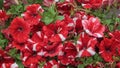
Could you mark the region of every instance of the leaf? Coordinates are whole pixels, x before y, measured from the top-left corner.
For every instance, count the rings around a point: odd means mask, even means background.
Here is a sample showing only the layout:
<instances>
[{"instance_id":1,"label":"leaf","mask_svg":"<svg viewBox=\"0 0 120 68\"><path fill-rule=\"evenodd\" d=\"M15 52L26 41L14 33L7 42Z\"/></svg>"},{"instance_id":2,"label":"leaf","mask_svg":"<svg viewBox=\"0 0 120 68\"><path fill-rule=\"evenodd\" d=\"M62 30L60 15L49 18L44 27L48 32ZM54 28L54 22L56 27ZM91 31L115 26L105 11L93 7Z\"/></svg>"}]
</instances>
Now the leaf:
<instances>
[{"instance_id":1,"label":"leaf","mask_svg":"<svg viewBox=\"0 0 120 68\"><path fill-rule=\"evenodd\" d=\"M54 20L55 19L48 17L46 17L43 19L46 25L47 25L53 22Z\"/></svg>"},{"instance_id":2,"label":"leaf","mask_svg":"<svg viewBox=\"0 0 120 68\"><path fill-rule=\"evenodd\" d=\"M2 9L3 5L3 0L0 0L0 9Z\"/></svg>"},{"instance_id":3,"label":"leaf","mask_svg":"<svg viewBox=\"0 0 120 68\"><path fill-rule=\"evenodd\" d=\"M94 61L99 62L97 61L101 62L104 60L99 56L101 55L95 54L93 57Z\"/></svg>"},{"instance_id":4,"label":"leaf","mask_svg":"<svg viewBox=\"0 0 120 68\"><path fill-rule=\"evenodd\" d=\"M91 57L85 59L87 60L83 62L86 62L86 64L91 64L93 62L93 58Z\"/></svg>"},{"instance_id":5,"label":"leaf","mask_svg":"<svg viewBox=\"0 0 120 68\"><path fill-rule=\"evenodd\" d=\"M1 32L0 34L0 48L1 46L3 50L6 46L7 46L8 42L7 38L6 40L5 38L2 34Z\"/></svg>"},{"instance_id":6,"label":"leaf","mask_svg":"<svg viewBox=\"0 0 120 68\"><path fill-rule=\"evenodd\" d=\"M17 60L20 60L20 54L18 54L16 49L14 48L12 49L7 53L10 55L10 56Z\"/></svg>"},{"instance_id":7,"label":"leaf","mask_svg":"<svg viewBox=\"0 0 120 68\"><path fill-rule=\"evenodd\" d=\"M44 1L42 0L36 0L35 4L36 3L42 3Z\"/></svg>"},{"instance_id":8,"label":"leaf","mask_svg":"<svg viewBox=\"0 0 120 68\"><path fill-rule=\"evenodd\" d=\"M120 23L120 18L116 18L115 21L119 23Z\"/></svg>"},{"instance_id":9,"label":"leaf","mask_svg":"<svg viewBox=\"0 0 120 68\"><path fill-rule=\"evenodd\" d=\"M42 21L47 25L53 22L54 21L57 14L56 10L55 9L55 5L52 5L52 6L46 9L46 7L44 13L42 15Z\"/></svg>"},{"instance_id":10,"label":"leaf","mask_svg":"<svg viewBox=\"0 0 120 68\"><path fill-rule=\"evenodd\" d=\"M16 16L16 15L19 16L25 11L25 8L23 4L18 4L20 5L12 5L8 11L7 13L10 14L12 14Z\"/></svg>"},{"instance_id":11,"label":"leaf","mask_svg":"<svg viewBox=\"0 0 120 68\"><path fill-rule=\"evenodd\" d=\"M77 68L85 68L85 65L83 64L79 64Z\"/></svg>"},{"instance_id":12,"label":"leaf","mask_svg":"<svg viewBox=\"0 0 120 68\"><path fill-rule=\"evenodd\" d=\"M24 64L23 66L22 61L18 60L16 60L16 64L17 63L19 68L24 68Z\"/></svg>"},{"instance_id":13,"label":"leaf","mask_svg":"<svg viewBox=\"0 0 120 68\"><path fill-rule=\"evenodd\" d=\"M66 0L60 0L60 2L64 2Z\"/></svg>"},{"instance_id":14,"label":"leaf","mask_svg":"<svg viewBox=\"0 0 120 68\"><path fill-rule=\"evenodd\" d=\"M56 16L56 20L63 20L64 18L64 16Z\"/></svg>"}]
</instances>

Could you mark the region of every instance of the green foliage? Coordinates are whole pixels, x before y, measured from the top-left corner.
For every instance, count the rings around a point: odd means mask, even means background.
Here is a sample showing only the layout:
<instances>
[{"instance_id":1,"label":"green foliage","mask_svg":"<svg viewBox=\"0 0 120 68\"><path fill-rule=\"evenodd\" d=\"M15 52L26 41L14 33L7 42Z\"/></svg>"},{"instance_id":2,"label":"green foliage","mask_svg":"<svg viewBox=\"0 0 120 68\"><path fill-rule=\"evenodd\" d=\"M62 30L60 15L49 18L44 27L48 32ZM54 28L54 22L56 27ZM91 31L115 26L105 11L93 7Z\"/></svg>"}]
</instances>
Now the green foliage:
<instances>
[{"instance_id":1,"label":"green foliage","mask_svg":"<svg viewBox=\"0 0 120 68\"><path fill-rule=\"evenodd\" d=\"M3 5L3 0L0 0L0 9L2 9Z\"/></svg>"},{"instance_id":2,"label":"green foliage","mask_svg":"<svg viewBox=\"0 0 120 68\"><path fill-rule=\"evenodd\" d=\"M22 12L23 13L25 10L25 6L22 4L18 4L20 5L12 5L8 11L7 13L10 14L17 16L20 16Z\"/></svg>"},{"instance_id":3,"label":"green foliage","mask_svg":"<svg viewBox=\"0 0 120 68\"><path fill-rule=\"evenodd\" d=\"M6 40L5 38L0 31L0 47L3 49L7 46L8 42L7 38Z\"/></svg>"},{"instance_id":4,"label":"green foliage","mask_svg":"<svg viewBox=\"0 0 120 68\"><path fill-rule=\"evenodd\" d=\"M16 60L16 64L17 63L19 68L24 68L24 64L23 66L22 61L18 60Z\"/></svg>"},{"instance_id":5,"label":"green foliage","mask_svg":"<svg viewBox=\"0 0 120 68\"><path fill-rule=\"evenodd\" d=\"M45 63L46 62L40 62L38 63L40 68L44 68L43 67Z\"/></svg>"},{"instance_id":6,"label":"green foliage","mask_svg":"<svg viewBox=\"0 0 120 68\"><path fill-rule=\"evenodd\" d=\"M10 50L9 49L8 55L9 55L13 58L14 58L19 67L20 68L24 68L24 66L21 61L20 56L20 54L16 52L18 51L14 48Z\"/></svg>"},{"instance_id":7,"label":"green foliage","mask_svg":"<svg viewBox=\"0 0 120 68\"><path fill-rule=\"evenodd\" d=\"M36 0L35 4L36 3L38 3L42 4L43 0Z\"/></svg>"},{"instance_id":8,"label":"green foliage","mask_svg":"<svg viewBox=\"0 0 120 68\"><path fill-rule=\"evenodd\" d=\"M84 62L83 63L78 65L78 68L86 68L84 67L90 64L94 64L98 62L102 62L104 60L97 54L93 55L95 56L89 57L80 58L80 61Z\"/></svg>"},{"instance_id":9,"label":"green foliage","mask_svg":"<svg viewBox=\"0 0 120 68\"><path fill-rule=\"evenodd\" d=\"M83 64L79 64L77 68L85 68L85 65Z\"/></svg>"},{"instance_id":10,"label":"green foliage","mask_svg":"<svg viewBox=\"0 0 120 68\"><path fill-rule=\"evenodd\" d=\"M56 9L55 5L50 6L52 7L46 8L45 7L45 11L42 15L42 21L47 25L51 23L52 23L57 20L61 20L65 18L63 16L59 16Z\"/></svg>"},{"instance_id":11,"label":"green foliage","mask_svg":"<svg viewBox=\"0 0 120 68\"><path fill-rule=\"evenodd\" d=\"M64 2L66 0L60 0L60 2Z\"/></svg>"},{"instance_id":12,"label":"green foliage","mask_svg":"<svg viewBox=\"0 0 120 68\"><path fill-rule=\"evenodd\" d=\"M14 47L13 49L9 50L8 54L15 59L20 60L20 54L18 54L16 49Z\"/></svg>"}]
</instances>

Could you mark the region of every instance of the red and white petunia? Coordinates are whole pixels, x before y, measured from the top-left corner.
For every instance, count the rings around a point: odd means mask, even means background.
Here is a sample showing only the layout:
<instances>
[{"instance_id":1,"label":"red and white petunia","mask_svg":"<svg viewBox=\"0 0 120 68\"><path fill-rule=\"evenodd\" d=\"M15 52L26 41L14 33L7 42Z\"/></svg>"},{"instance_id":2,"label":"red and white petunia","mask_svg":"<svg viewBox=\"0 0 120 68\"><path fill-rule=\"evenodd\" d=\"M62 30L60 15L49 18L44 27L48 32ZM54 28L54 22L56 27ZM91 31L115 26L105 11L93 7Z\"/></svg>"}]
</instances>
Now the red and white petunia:
<instances>
[{"instance_id":1,"label":"red and white petunia","mask_svg":"<svg viewBox=\"0 0 120 68\"><path fill-rule=\"evenodd\" d=\"M100 8L102 5L103 0L76 0L80 3L81 3L84 8L92 8L97 9L95 8Z\"/></svg>"},{"instance_id":2,"label":"red and white petunia","mask_svg":"<svg viewBox=\"0 0 120 68\"><path fill-rule=\"evenodd\" d=\"M8 19L8 17L9 17L5 11L1 10L0 11L0 21L4 21Z\"/></svg>"},{"instance_id":3,"label":"red and white petunia","mask_svg":"<svg viewBox=\"0 0 120 68\"><path fill-rule=\"evenodd\" d=\"M46 63L45 64L43 67L44 68L60 68L59 63L59 62L55 60L52 60Z\"/></svg>"},{"instance_id":4,"label":"red and white petunia","mask_svg":"<svg viewBox=\"0 0 120 68\"><path fill-rule=\"evenodd\" d=\"M44 53L43 51L43 55L41 50L43 49L41 49L42 47L40 44L36 43L29 42L28 44L24 45L24 49L22 49L21 53L22 63L23 63L25 67L36 68L38 67L38 63L42 61L45 61L44 56L43 58ZM40 53L41 53L41 54L40 55Z\"/></svg>"},{"instance_id":5,"label":"red and white petunia","mask_svg":"<svg viewBox=\"0 0 120 68\"><path fill-rule=\"evenodd\" d=\"M87 20L82 20L82 24L85 31L85 32L91 36L97 37L98 38L103 37L105 29L105 28L106 27L101 24L99 19L97 18L92 17Z\"/></svg>"},{"instance_id":6,"label":"red and white petunia","mask_svg":"<svg viewBox=\"0 0 120 68\"><path fill-rule=\"evenodd\" d=\"M43 56L47 57L50 56L48 57L53 57L58 56L59 52L62 50L63 46L63 45L58 43L54 43L52 44L46 44L48 45L44 46L44 49L45 55Z\"/></svg>"},{"instance_id":7,"label":"red and white petunia","mask_svg":"<svg viewBox=\"0 0 120 68\"><path fill-rule=\"evenodd\" d=\"M117 41L120 42L119 39L120 41L120 31L117 30L108 34Z\"/></svg>"},{"instance_id":8,"label":"red and white petunia","mask_svg":"<svg viewBox=\"0 0 120 68\"><path fill-rule=\"evenodd\" d=\"M81 33L78 41L77 42L77 49L78 53L77 57L86 57L95 55L96 51L95 53L95 46L97 42L96 38L91 37L88 35L84 33Z\"/></svg>"},{"instance_id":9,"label":"red and white petunia","mask_svg":"<svg viewBox=\"0 0 120 68\"><path fill-rule=\"evenodd\" d=\"M112 39L104 38L101 42L99 46L98 45L99 51L99 52L101 56L104 60L104 61L109 62L113 62L113 56L117 55L116 54L116 46L119 44L115 41L113 40L115 39Z\"/></svg>"},{"instance_id":10,"label":"red and white petunia","mask_svg":"<svg viewBox=\"0 0 120 68\"><path fill-rule=\"evenodd\" d=\"M58 59L59 59L61 64L66 65L75 63L75 59L77 54L77 50L74 43L73 43L69 41L70 42L66 42L64 45L64 46L60 52L59 50Z\"/></svg>"},{"instance_id":11,"label":"red and white petunia","mask_svg":"<svg viewBox=\"0 0 120 68\"><path fill-rule=\"evenodd\" d=\"M8 16L6 12L2 10L0 10L0 25L4 25L6 20L7 20L9 16Z\"/></svg>"},{"instance_id":12,"label":"red and white petunia","mask_svg":"<svg viewBox=\"0 0 120 68\"><path fill-rule=\"evenodd\" d=\"M26 22L27 21L31 26L36 25L37 25L41 19L40 13L43 13L44 11L40 5L38 4L34 4L27 6L27 9L26 7L27 11L22 14L22 15Z\"/></svg>"},{"instance_id":13,"label":"red and white petunia","mask_svg":"<svg viewBox=\"0 0 120 68\"><path fill-rule=\"evenodd\" d=\"M17 18L19 17L16 18L13 20L8 28L9 30L9 32L14 40L14 41L18 41L16 42L21 43L26 42L29 37L30 29L30 28L29 24L25 21L24 20L23 18Z\"/></svg>"},{"instance_id":14,"label":"red and white petunia","mask_svg":"<svg viewBox=\"0 0 120 68\"><path fill-rule=\"evenodd\" d=\"M70 13L74 8L73 4L74 5L75 4L69 1L64 1L66 2L61 3L63 2L58 2L57 5L57 9L60 14L65 14L70 15Z\"/></svg>"},{"instance_id":15,"label":"red and white petunia","mask_svg":"<svg viewBox=\"0 0 120 68\"><path fill-rule=\"evenodd\" d=\"M44 11L40 5L41 4L34 4L30 5L26 7L26 11L32 12L36 12L43 13Z\"/></svg>"}]
</instances>

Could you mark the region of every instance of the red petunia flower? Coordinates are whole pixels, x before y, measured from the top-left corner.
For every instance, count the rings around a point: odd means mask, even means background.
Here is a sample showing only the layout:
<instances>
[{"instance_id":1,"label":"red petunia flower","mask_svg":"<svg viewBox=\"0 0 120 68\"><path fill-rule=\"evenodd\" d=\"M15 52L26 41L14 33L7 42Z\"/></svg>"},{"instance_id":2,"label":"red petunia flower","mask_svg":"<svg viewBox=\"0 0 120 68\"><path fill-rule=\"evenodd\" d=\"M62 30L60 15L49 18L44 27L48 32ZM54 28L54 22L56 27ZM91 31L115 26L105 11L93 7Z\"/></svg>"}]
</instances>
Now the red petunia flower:
<instances>
[{"instance_id":1,"label":"red petunia flower","mask_svg":"<svg viewBox=\"0 0 120 68\"><path fill-rule=\"evenodd\" d=\"M26 10L30 12L36 12L43 13L44 11L40 5L41 4L33 4L28 6L27 6Z\"/></svg>"},{"instance_id":2,"label":"red petunia flower","mask_svg":"<svg viewBox=\"0 0 120 68\"><path fill-rule=\"evenodd\" d=\"M77 50L74 44L75 43L70 42L66 42L63 47L61 51L59 51L58 59L60 60L61 64L66 65L75 63L75 59L77 54Z\"/></svg>"},{"instance_id":3,"label":"red petunia flower","mask_svg":"<svg viewBox=\"0 0 120 68\"><path fill-rule=\"evenodd\" d=\"M85 8L98 8L102 6L102 4L103 0L79 0L77 1L83 4L81 5Z\"/></svg>"},{"instance_id":4,"label":"red petunia flower","mask_svg":"<svg viewBox=\"0 0 120 68\"><path fill-rule=\"evenodd\" d=\"M29 43L24 45L24 49L21 51L21 55L22 61L25 67L33 68L37 68L38 67L38 63L42 61L46 61L45 60L43 56L44 55L41 50L41 46L42 47L40 44L31 42L27 42Z\"/></svg>"},{"instance_id":5,"label":"red petunia flower","mask_svg":"<svg viewBox=\"0 0 120 68\"><path fill-rule=\"evenodd\" d=\"M75 29L78 34L82 32L83 31L82 20L87 20L88 19L88 15L84 12L82 11L78 11L80 12L76 12L74 18L73 18L75 25Z\"/></svg>"},{"instance_id":6,"label":"red petunia flower","mask_svg":"<svg viewBox=\"0 0 120 68\"><path fill-rule=\"evenodd\" d=\"M40 13L43 13L44 11L40 5L38 4L34 4L27 6L26 10L27 8L27 11L22 14L22 15L25 20L26 21L31 25L29 26L37 25L41 19Z\"/></svg>"},{"instance_id":7,"label":"red petunia flower","mask_svg":"<svg viewBox=\"0 0 120 68\"><path fill-rule=\"evenodd\" d=\"M115 56L116 52L116 48L117 44L115 40L114 42L114 39L112 39L104 38L103 42L102 40L99 46L98 45L99 51L99 52L102 58L107 62L112 62L113 60L113 58L111 57Z\"/></svg>"},{"instance_id":8,"label":"red petunia flower","mask_svg":"<svg viewBox=\"0 0 120 68\"><path fill-rule=\"evenodd\" d=\"M5 11L1 10L0 11L0 25L4 25L6 20L7 20L9 16L7 15Z\"/></svg>"},{"instance_id":9,"label":"red petunia flower","mask_svg":"<svg viewBox=\"0 0 120 68\"><path fill-rule=\"evenodd\" d=\"M52 60L48 62L42 67L45 68L60 68L59 65L59 64L56 60Z\"/></svg>"},{"instance_id":10,"label":"red petunia flower","mask_svg":"<svg viewBox=\"0 0 120 68\"><path fill-rule=\"evenodd\" d=\"M66 1L62 3L61 2L57 3L57 8L59 13L64 14L70 15L70 13L74 8L73 4L74 5L72 2L68 2Z\"/></svg>"},{"instance_id":11,"label":"red petunia flower","mask_svg":"<svg viewBox=\"0 0 120 68\"><path fill-rule=\"evenodd\" d=\"M62 50L63 46L62 44L54 43L50 44L46 44L44 47L44 49L45 55L43 56L48 57L49 56L50 57L54 57L58 55L61 50Z\"/></svg>"},{"instance_id":12,"label":"red petunia flower","mask_svg":"<svg viewBox=\"0 0 120 68\"><path fill-rule=\"evenodd\" d=\"M30 27L28 23L23 20L25 19L19 18L18 17L14 19L11 23L9 27L9 31L14 40L18 42L19 43L21 43L26 42L29 36L30 31Z\"/></svg>"},{"instance_id":13,"label":"red petunia flower","mask_svg":"<svg viewBox=\"0 0 120 68\"><path fill-rule=\"evenodd\" d=\"M118 42L120 43L119 39L120 41L120 31L116 30L118 31L115 31L108 34Z\"/></svg>"},{"instance_id":14,"label":"red petunia flower","mask_svg":"<svg viewBox=\"0 0 120 68\"><path fill-rule=\"evenodd\" d=\"M41 18L41 17L38 13L34 12L31 12L27 11L22 14L22 15L26 22L27 21L31 26L36 25L38 24Z\"/></svg>"},{"instance_id":15,"label":"red petunia flower","mask_svg":"<svg viewBox=\"0 0 120 68\"><path fill-rule=\"evenodd\" d=\"M80 36L79 40L77 42L77 49L78 53L77 57L86 57L95 55L96 51L95 53L95 46L97 42L96 38L91 37L88 35L84 33L81 33Z\"/></svg>"},{"instance_id":16,"label":"red petunia flower","mask_svg":"<svg viewBox=\"0 0 120 68\"><path fill-rule=\"evenodd\" d=\"M85 31L85 32L91 36L98 37L98 38L103 37L104 33L103 33L105 30L105 26L103 26L100 22L98 18L91 17L91 18L88 19L90 20L82 20L82 24Z\"/></svg>"}]
</instances>

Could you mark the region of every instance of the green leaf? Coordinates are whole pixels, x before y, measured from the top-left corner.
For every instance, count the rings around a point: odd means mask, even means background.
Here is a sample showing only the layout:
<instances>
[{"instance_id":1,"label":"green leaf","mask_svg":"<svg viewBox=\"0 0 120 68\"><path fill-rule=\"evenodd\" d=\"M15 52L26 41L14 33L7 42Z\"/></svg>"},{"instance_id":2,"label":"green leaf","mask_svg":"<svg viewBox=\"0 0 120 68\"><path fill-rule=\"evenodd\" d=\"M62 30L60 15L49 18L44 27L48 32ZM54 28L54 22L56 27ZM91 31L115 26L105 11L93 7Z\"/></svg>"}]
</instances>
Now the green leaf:
<instances>
[{"instance_id":1,"label":"green leaf","mask_svg":"<svg viewBox=\"0 0 120 68\"><path fill-rule=\"evenodd\" d=\"M119 23L120 23L120 18L116 18L115 21Z\"/></svg>"},{"instance_id":2,"label":"green leaf","mask_svg":"<svg viewBox=\"0 0 120 68\"><path fill-rule=\"evenodd\" d=\"M36 0L35 4L36 3L42 3L44 1L42 0Z\"/></svg>"},{"instance_id":3,"label":"green leaf","mask_svg":"<svg viewBox=\"0 0 120 68\"><path fill-rule=\"evenodd\" d=\"M40 62L38 63L40 68L44 68L43 67L45 63L46 62Z\"/></svg>"},{"instance_id":4,"label":"green leaf","mask_svg":"<svg viewBox=\"0 0 120 68\"><path fill-rule=\"evenodd\" d=\"M24 68L24 64L23 66L22 61L18 60L16 60L16 64L17 63L19 68Z\"/></svg>"},{"instance_id":5,"label":"green leaf","mask_svg":"<svg viewBox=\"0 0 120 68\"><path fill-rule=\"evenodd\" d=\"M25 6L22 4L18 4L20 5L12 5L8 11L7 13L10 14L12 14L16 16L20 16L25 10Z\"/></svg>"},{"instance_id":6,"label":"green leaf","mask_svg":"<svg viewBox=\"0 0 120 68\"><path fill-rule=\"evenodd\" d=\"M85 59L87 60L83 62L86 62L86 64L91 64L93 62L93 58L91 57Z\"/></svg>"},{"instance_id":7,"label":"green leaf","mask_svg":"<svg viewBox=\"0 0 120 68\"><path fill-rule=\"evenodd\" d=\"M93 57L94 61L98 62L102 62L104 60L100 57L101 56L96 53Z\"/></svg>"},{"instance_id":8,"label":"green leaf","mask_svg":"<svg viewBox=\"0 0 120 68\"><path fill-rule=\"evenodd\" d=\"M44 7L45 10L43 14L42 15L42 21L47 25L51 23L53 23L57 20L63 20L64 18L64 16L62 16L58 15L56 8L56 7L57 6L53 5L48 8Z\"/></svg>"},{"instance_id":9,"label":"green leaf","mask_svg":"<svg viewBox=\"0 0 120 68\"><path fill-rule=\"evenodd\" d=\"M47 25L53 22L56 18L55 18L57 14L56 10L55 9L55 5L50 6L52 7L46 8L45 9L45 10L43 14L42 15L42 21Z\"/></svg>"},{"instance_id":10,"label":"green leaf","mask_svg":"<svg viewBox=\"0 0 120 68\"><path fill-rule=\"evenodd\" d=\"M17 60L20 60L20 54L18 54L16 49L14 48L12 49L7 53L10 55L10 56Z\"/></svg>"},{"instance_id":11,"label":"green leaf","mask_svg":"<svg viewBox=\"0 0 120 68\"><path fill-rule=\"evenodd\" d=\"M7 38L6 40L5 38L2 34L1 32L0 34L0 48L1 46L3 50L6 46L7 46L8 42Z\"/></svg>"},{"instance_id":12,"label":"green leaf","mask_svg":"<svg viewBox=\"0 0 120 68\"><path fill-rule=\"evenodd\" d=\"M64 2L66 0L60 0L60 2Z\"/></svg>"},{"instance_id":13,"label":"green leaf","mask_svg":"<svg viewBox=\"0 0 120 68\"><path fill-rule=\"evenodd\" d=\"M0 9L2 9L3 5L3 0L0 0Z\"/></svg>"},{"instance_id":14,"label":"green leaf","mask_svg":"<svg viewBox=\"0 0 120 68\"><path fill-rule=\"evenodd\" d=\"M63 20L64 18L64 16L56 16L56 20Z\"/></svg>"},{"instance_id":15,"label":"green leaf","mask_svg":"<svg viewBox=\"0 0 120 68\"><path fill-rule=\"evenodd\" d=\"M46 25L47 25L53 22L54 20L55 19L48 17L46 17L43 19Z\"/></svg>"},{"instance_id":16,"label":"green leaf","mask_svg":"<svg viewBox=\"0 0 120 68\"><path fill-rule=\"evenodd\" d=\"M85 65L83 64L79 64L77 68L85 68Z\"/></svg>"},{"instance_id":17,"label":"green leaf","mask_svg":"<svg viewBox=\"0 0 120 68\"><path fill-rule=\"evenodd\" d=\"M113 31L114 27L114 25L109 25L109 30L112 31Z\"/></svg>"}]
</instances>

